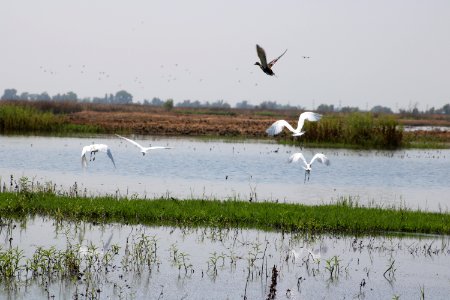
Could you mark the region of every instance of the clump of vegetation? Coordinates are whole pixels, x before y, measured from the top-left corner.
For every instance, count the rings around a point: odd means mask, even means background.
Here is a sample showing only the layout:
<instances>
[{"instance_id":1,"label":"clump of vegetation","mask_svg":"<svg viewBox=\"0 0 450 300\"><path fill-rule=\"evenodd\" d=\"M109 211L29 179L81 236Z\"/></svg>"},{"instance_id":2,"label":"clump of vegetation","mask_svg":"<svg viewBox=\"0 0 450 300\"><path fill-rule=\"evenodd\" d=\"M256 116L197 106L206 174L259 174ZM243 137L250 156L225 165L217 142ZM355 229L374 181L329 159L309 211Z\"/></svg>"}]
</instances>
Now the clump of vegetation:
<instances>
[{"instance_id":1,"label":"clump of vegetation","mask_svg":"<svg viewBox=\"0 0 450 300\"><path fill-rule=\"evenodd\" d=\"M44 112L28 106L9 104L0 105L0 133L13 133L22 132L45 133L49 132L56 133L94 133L99 132L99 128L95 126L81 125L71 124L65 120L64 116L56 115L51 112Z\"/></svg>"},{"instance_id":2,"label":"clump of vegetation","mask_svg":"<svg viewBox=\"0 0 450 300\"><path fill-rule=\"evenodd\" d=\"M87 197L75 187L67 192L57 191L51 185L35 186L24 188L28 180L20 180L21 184L13 184L13 178L9 190L4 186L0 195L0 215L23 217L30 215L45 215L60 219L68 219L92 221L121 222L132 224L192 226L234 227L255 228L269 230L301 231L343 233L374 233L397 232L450 234L450 214L416 211L400 208L385 209L378 207L360 207L346 201L328 205L310 206L296 204L283 204L267 202L226 201L210 200L179 200L171 198L162 198L151 200L122 198L118 196Z\"/></svg>"},{"instance_id":3,"label":"clump of vegetation","mask_svg":"<svg viewBox=\"0 0 450 300\"><path fill-rule=\"evenodd\" d=\"M325 144L336 145L341 145L345 147L375 148L394 149L402 146L403 131L396 118L391 115L382 115L376 116L371 113L364 113L357 112L343 115L340 114L326 115L318 122L306 122L304 128L307 133L300 139L289 138L295 144L300 144L306 142L310 144L316 144L321 145Z\"/></svg>"}]
</instances>

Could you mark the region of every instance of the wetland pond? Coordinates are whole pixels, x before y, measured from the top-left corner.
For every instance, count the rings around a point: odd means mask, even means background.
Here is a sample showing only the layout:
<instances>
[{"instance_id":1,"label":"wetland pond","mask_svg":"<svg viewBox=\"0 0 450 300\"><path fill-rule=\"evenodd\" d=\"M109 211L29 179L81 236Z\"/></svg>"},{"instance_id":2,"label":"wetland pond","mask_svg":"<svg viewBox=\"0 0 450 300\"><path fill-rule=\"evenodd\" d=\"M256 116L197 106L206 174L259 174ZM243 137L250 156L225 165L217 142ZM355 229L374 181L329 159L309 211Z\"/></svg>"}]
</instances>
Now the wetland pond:
<instances>
[{"instance_id":1,"label":"wetland pond","mask_svg":"<svg viewBox=\"0 0 450 300\"><path fill-rule=\"evenodd\" d=\"M2 216L0 229L1 245L0 251L1 299L347 299L351 298L368 299L416 299L422 297L447 300L450 293L450 237L427 235L391 236L370 236L314 235L303 233L269 232L245 229L187 228L57 221L37 216L18 221ZM32 182L41 183L52 182L58 190L66 191L76 182L78 190L86 190L87 196L108 194L131 197L158 197L235 199L313 204L332 203L343 197L350 197L361 204L448 212L450 156L450 150L362 151L327 149L301 149L308 160L317 152L324 152L332 162L330 166L314 164L310 180L304 183L304 172L300 165L287 163L289 156L300 149L264 141L210 141L194 139L166 138L137 139L145 145L174 147L169 150L154 151L143 157L134 146L115 137L75 138L0 136L0 164L1 186L12 190L20 177L26 177ZM88 168L82 171L80 154L83 146L94 142L109 144L117 166L116 170L105 153L97 153L95 161L88 161Z\"/></svg>"},{"instance_id":2,"label":"wetland pond","mask_svg":"<svg viewBox=\"0 0 450 300\"><path fill-rule=\"evenodd\" d=\"M177 138L167 138L135 137L143 146L170 146L174 149L150 151L145 157L131 144L114 136L99 136L92 138L31 137L17 136L0 136L0 173L2 185L10 186L10 174L16 180L22 176L39 183L51 182L61 189L66 190L76 182L79 190L87 190L88 195L110 194L131 197L153 198L157 197L234 199L312 204L326 204L335 202L344 197L357 201L361 205L375 205L385 207L404 207L432 211L448 211L450 200L450 150L415 150L381 151L298 148L300 147L278 145L272 141L226 141ZM304 171L300 164L289 164L288 159L291 154L301 151L308 162L316 152L323 152L331 161L330 167L315 162L309 181L304 182ZM104 143L110 147L117 166L116 170L105 153L97 153L95 161L88 161L87 170L82 169L80 156L82 147L94 143Z\"/></svg>"},{"instance_id":3,"label":"wetland pond","mask_svg":"<svg viewBox=\"0 0 450 300\"><path fill-rule=\"evenodd\" d=\"M236 299L391 299L397 297L401 299L418 299L423 296L428 299L447 299L450 292L450 238L446 236L372 236L362 237L330 235L314 235L235 229L154 227L111 224L96 225L91 223L58 221L36 217L21 221L3 219L0 235L2 241L0 255L2 278L0 299ZM10 272L10 278L4 278L6 270ZM276 280L271 276L276 273Z\"/></svg>"}]
</instances>

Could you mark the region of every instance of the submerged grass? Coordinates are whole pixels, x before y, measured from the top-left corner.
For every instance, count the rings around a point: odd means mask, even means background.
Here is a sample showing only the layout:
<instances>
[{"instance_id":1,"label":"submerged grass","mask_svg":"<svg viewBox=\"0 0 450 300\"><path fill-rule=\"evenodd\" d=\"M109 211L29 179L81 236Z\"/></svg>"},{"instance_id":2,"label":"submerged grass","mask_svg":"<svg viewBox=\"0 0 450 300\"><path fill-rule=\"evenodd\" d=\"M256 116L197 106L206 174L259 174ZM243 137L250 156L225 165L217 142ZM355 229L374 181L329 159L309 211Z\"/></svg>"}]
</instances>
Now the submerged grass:
<instances>
[{"instance_id":1,"label":"submerged grass","mask_svg":"<svg viewBox=\"0 0 450 300\"><path fill-rule=\"evenodd\" d=\"M53 217L57 219L71 219L95 222L117 222L130 224L190 226L233 227L253 228L267 230L300 231L361 234L394 232L413 233L450 234L450 214L415 211L400 209L390 209L357 207L345 201L336 204L312 206L263 202L256 203L232 200L227 201L209 200L193 200L161 199L148 200L140 199L128 200L110 196L93 198L74 196L64 196L43 192L5 192L0 194L0 217L25 217L29 215L43 215Z\"/></svg>"}]
</instances>

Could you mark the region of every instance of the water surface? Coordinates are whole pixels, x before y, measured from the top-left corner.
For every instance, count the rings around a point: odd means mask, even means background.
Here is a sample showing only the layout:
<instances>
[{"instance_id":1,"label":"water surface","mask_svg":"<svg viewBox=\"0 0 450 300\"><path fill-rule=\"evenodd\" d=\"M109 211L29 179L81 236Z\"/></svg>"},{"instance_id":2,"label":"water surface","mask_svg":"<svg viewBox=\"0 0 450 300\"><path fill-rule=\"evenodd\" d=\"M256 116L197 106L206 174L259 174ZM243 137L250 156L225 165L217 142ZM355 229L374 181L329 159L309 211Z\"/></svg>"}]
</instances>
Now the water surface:
<instances>
[{"instance_id":1,"label":"water surface","mask_svg":"<svg viewBox=\"0 0 450 300\"><path fill-rule=\"evenodd\" d=\"M90 138L29 137L15 136L0 136L0 174L2 182L9 188L11 174L16 179L24 175L33 181L52 182L64 190L76 182L81 189L86 189L89 194L97 195L106 193L153 198L162 196L184 198L239 198L244 200L271 201L313 204L330 203L342 197L351 197L363 205L404 206L410 208L437 211L448 211L450 200L450 150L359 151L330 149L301 149L297 147L280 145L266 141L211 141L199 139L136 137L142 145L169 146L174 149L153 151L143 157L133 145L114 136L102 136ZM329 167L315 162L309 181L304 182L304 172L300 164L288 164L289 155L299 151L303 152L308 162L316 152L322 152L328 156L331 162ZM105 153L97 153L95 161L90 161L87 170L81 169L81 147L94 143L109 144L117 166L116 170Z\"/></svg>"},{"instance_id":2,"label":"water surface","mask_svg":"<svg viewBox=\"0 0 450 300\"><path fill-rule=\"evenodd\" d=\"M0 298L21 299L78 299L82 298L115 299L245 299L266 299L270 289L273 266L277 269L276 299L350 299L391 299L395 296L405 299L419 299L422 289L428 299L447 299L450 292L450 258L449 237L427 235L403 237L363 237L293 234L236 229L153 227L110 224L106 225L96 225L80 222L56 222L52 219L34 218L21 223L4 221L0 229L1 253L11 248L23 251L19 266L23 267L27 259L31 259L37 248L48 250L52 247L58 251L78 246L95 250L76 254L83 259L78 279L65 279L54 275L49 277L22 271L20 276L0 283L3 287ZM139 245L145 240L150 241L148 249L152 249L150 263L142 263L140 259L145 252ZM118 252L106 264L103 259L114 246ZM93 267L85 267L90 260Z\"/></svg>"}]
</instances>

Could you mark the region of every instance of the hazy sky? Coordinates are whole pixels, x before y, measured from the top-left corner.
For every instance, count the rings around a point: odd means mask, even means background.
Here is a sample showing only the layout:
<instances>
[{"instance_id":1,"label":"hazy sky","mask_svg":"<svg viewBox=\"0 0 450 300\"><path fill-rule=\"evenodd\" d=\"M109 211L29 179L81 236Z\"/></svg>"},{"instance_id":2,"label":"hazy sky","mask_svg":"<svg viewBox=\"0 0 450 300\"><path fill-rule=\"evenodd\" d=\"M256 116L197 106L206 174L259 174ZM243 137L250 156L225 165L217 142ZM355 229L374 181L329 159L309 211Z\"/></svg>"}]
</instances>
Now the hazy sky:
<instances>
[{"instance_id":1,"label":"hazy sky","mask_svg":"<svg viewBox=\"0 0 450 300\"><path fill-rule=\"evenodd\" d=\"M212 101L222 99L231 104L244 100L254 104L267 100L310 108L321 103L364 108L380 104L394 108L406 108L417 103L420 110L432 106L439 107L450 102L450 0L392 0L302 1L182 0L178 1L60 0L15 0L0 2L0 96L5 88L16 88L19 93L26 91L36 93L47 92L51 95L73 91L80 97L102 96L123 89L133 94L135 100L151 99L156 96L162 99ZM272 68L279 78L267 76L253 63L257 61L255 46L258 42L265 50L269 61L288 49L286 55Z\"/></svg>"}]
</instances>

